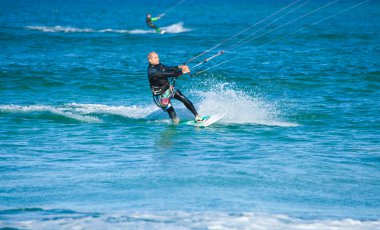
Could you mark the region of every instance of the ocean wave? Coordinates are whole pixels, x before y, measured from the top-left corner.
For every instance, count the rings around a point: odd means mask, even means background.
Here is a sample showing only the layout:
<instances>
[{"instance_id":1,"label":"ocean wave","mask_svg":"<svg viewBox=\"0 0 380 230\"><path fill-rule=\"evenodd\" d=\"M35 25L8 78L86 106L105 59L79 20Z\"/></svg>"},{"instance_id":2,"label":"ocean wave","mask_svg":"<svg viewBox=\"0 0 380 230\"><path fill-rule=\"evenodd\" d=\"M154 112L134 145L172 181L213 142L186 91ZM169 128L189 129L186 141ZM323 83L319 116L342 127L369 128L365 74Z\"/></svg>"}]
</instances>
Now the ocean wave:
<instances>
[{"instance_id":1,"label":"ocean wave","mask_svg":"<svg viewBox=\"0 0 380 230\"><path fill-rule=\"evenodd\" d=\"M226 125L235 124L251 124L281 127L295 127L300 125L298 123L285 121L279 119L281 112L276 109L276 107L260 98L251 96L244 92L226 87L226 84L214 84L213 88L203 91L195 90L193 95L198 95L201 99L195 104L200 115L209 115L225 113L227 114L217 123ZM104 122L98 117L99 115L118 116L130 119L143 119L164 122L168 121L168 115L151 102L149 105L115 106L100 104L91 104L69 103L59 106L35 105L0 105L0 112L15 113L34 113L39 112L44 113L48 113L83 122ZM173 105L180 119L193 119L193 115L187 110L181 102L173 99Z\"/></svg>"},{"instance_id":2,"label":"ocean wave","mask_svg":"<svg viewBox=\"0 0 380 230\"><path fill-rule=\"evenodd\" d=\"M111 33L134 34L144 34L157 33L152 29L147 30L141 29L124 30L122 29L114 29L110 28L104 29L80 28L65 26L26 26L26 29L31 30L35 30L43 32L56 33L62 32L65 33ZM167 33L181 33L191 31L191 29L183 27L183 22L178 22L178 23L170 25L170 26L160 28L162 29Z\"/></svg>"},{"instance_id":3,"label":"ocean wave","mask_svg":"<svg viewBox=\"0 0 380 230\"><path fill-rule=\"evenodd\" d=\"M135 105L131 106L109 106L101 104L85 104L69 103L71 104L66 104L66 107L71 109L76 112L82 114L101 114L116 115L125 117L129 118L138 119L144 118L153 111L156 110L156 106L153 105L149 106L139 106Z\"/></svg>"},{"instance_id":4,"label":"ocean wave","mask_svg":"<svg viewBox=\"0 0 380 230\"><path fill-rule=\"evenodd\" d=\"M83 122L102 122L102 120L96 116L99 115L105 115L120 116L125 118L136 119L143 119L147 117L152 112L157 110L157 108L154 104L147 106L139 106L135 105L131 106L111 106L99 104L87 104L69 103L64 105L59 106L37 105L0 105L0 112L7 113L19 113L26 114L45 113L49 113L54 115L72 119Z\"/></svg>"},{"instance_id":5,"label":"ocean wave","mask_svg":"<svg viewBox=\"0 0 380 230\"><path fill-rule=\"evenodd\" d=\"M11 228L44 229L166 229L269 229L300 229L317 230L321 229L328 230L336 229L355 230L353 229L371 230L380 229L380 220L361 220L349 218L339 219L306 219L296 218L285 215L268 214L248 212L242 213L202 212L172 212L118 213L106 214L69 211L58 209L47 210L37 208L28 210L20 209L11 211L7 210L0 211L3 217L0 223L1 226Z\"/></svg>"},{"instance_id":6,"label":"ocean wave","mask_svg":"<svg viewBox=\"0 0 380 230\"><path fill-rule=\"evenodd\" d=\"M26 106L14 105L0 105L0 112L15 113L34 113L36 112L49 113L63 117L83 122L87 122L92 123L101 122L101 120L95 117L91 116L87 116L73 113L70 111L66 111L66 109L64 108L59 108L51 106L41 105L30 105Z\"/></svg>"},{"instance_id":7,"label":"ocean wave","mask_svg":"<svg viewBox=\"0 0 380 230\"><path fill-rule=\"evenodd\" d=\"M207 85L205 90L198 90L199 86L192 90L192 94L198 98L198 102L194 103L200 115L227 114L217 123L224 125L248 124L269 126L282 127L295 127L301 125L295 122L284 121L281 117L284 117L284 112L280 110L276 107L276 103L269 102L258 96L253 96L248 93L238 89L229 83L211 82L203 81L201 84ZM116 116L133 120L140 119L144 119L150 121L163 122L167 123L170 120L167 113L162 111L151 100L149 104L141 105L108 105L95 103L91 104L71 103L53 106L41 105L0 105L0 112L23 113L47 112L56 115L84 122L101 122L105 119L112 122ZM173 99L173 104L178 116L182 120L189 120L193 119L193 115L185 107L181 102Z\"/></svg>"}]
</instances>

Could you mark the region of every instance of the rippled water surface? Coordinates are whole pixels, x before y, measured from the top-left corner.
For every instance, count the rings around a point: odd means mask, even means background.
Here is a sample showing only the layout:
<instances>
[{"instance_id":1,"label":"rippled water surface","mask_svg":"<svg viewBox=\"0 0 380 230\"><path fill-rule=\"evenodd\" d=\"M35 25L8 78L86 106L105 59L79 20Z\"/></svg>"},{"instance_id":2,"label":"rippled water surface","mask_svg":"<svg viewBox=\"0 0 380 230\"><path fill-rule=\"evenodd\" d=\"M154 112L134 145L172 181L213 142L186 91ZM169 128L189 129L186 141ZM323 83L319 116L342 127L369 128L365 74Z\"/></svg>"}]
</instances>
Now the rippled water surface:
<instances>
[{"instance_id":1,"label":"rippled water surface","mask_svg":"<svg viewBox=\"0 0 380 230\"><path fill-rule=\"evenodd\" d=\"M380 109L380 46L380 6L378 1L228 1L186 1L170 10L178 1L149 2L145 1L0 1L0 177L0 226L26 229L264 229L380 229ZM219 122L206 128L183 125L172 125L167 115L159 111L152 99L146 73L148 51L158 51L162 64L178 65L240 32L244 32L190 63L193 76L183 75L175 84L193 103L202 115L228 112ZM169 9L166 15L156 23L166 31L162 36L145 26L145 13L157 15ZM194 118L179 101L172 101L182 121ZM223 54L197 67L197 63L223 50ZM268 17L269 18L248 30L244 30Z\"/></svg>"}]
</instances>

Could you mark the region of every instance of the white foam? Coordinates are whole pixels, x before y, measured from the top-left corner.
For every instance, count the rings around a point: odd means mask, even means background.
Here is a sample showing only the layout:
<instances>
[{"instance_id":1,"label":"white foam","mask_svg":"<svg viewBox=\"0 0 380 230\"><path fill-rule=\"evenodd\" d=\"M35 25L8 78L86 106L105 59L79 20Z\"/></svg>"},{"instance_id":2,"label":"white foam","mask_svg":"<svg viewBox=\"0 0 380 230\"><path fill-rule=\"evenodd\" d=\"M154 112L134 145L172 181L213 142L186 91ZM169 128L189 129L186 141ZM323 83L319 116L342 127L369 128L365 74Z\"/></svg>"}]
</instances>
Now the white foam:
<instances>
[{"instance_id":1,"label":"white foam","mask_svg":"<svg viewBox=\"0 0 380 230\"><path fill-rule=\"evenodd\" d=\"M221 119L219 123L232 124L257 124L269 126L273 126L290 127L299 126L299 124L291 122L283 121L279 119L280 113L273 104L268 102L261 98L252 96L240 90L237 90L230 87L233 84L225 83L215 83L208 84L214 87L205 91L195 91L195 93L200 95L202 99L199 104L199 114L214 114L227 112L226 116Z\"/></svg>"},{"instance_id":2,"label":"white foam","mask_svg":"<svg viewBox=\"0 0 380 230\"><path fill-rule=\"evenodd\" d=\"M60 32L69 33L111 33L134 34L141 34L156 33L156 31L152 29L134 29L130 30L118 29L114 29L110 28L97 30L98 29L84 28L80 28L65 26L26 26L27 29L32 30L36 30L44 32L56 33ZM186 28L183 26L183 22L180 22L166 27L162 27L163 30L167 33L181 33L190 31L192 29Z\"/></svg>"},{"instance_id":3,"label":"white foam","mask_svg":"<svg viewBox=\"0 0 380 230\"><path fill-rule=\"evenodd\" d=\"M338 229L347 230L354 230L358 229L365 230L373 230L380 229L380 220L364 221L347 218L343 219L306 220L297 218L293 218L286 215L278 215L251 213L241 213L237 214L219 213L204 212L200 213L180 212L165 212L163 213L137 213L126 215L121 214L107 215L100 215L100 217L94 217L90 216L80 217L76 214L73 216L67 215L66 217L43 219L45 220L27 220L10 223L2 226L10 226L18 228L37 229L166 229L243 229L258 229L262 230L267 229L298 229L318 230L322 229L327 230L334 230Z\"/></svg>"},{"instance_id":4,"label":"white foam","mask_svg":"<svg viewBox=\"0 0 380 230\"><path fill-rule=\"evenodd\" d=\"M47 112L65 117L84 122L101 122L101 120L95 117L91 116L85 116L78 114L73 113L69 111L65 111L65 109L63 108L57 108L52 106L40 105L23 106L17 105L0 105L0 111L6 112L17 113L43 112Z\"/></svg>"},{"instance_id":5,"label":"white foam","mask_svg":"<svg viewBox=\"0 0 380 230\"><path fill-rule=\"evenodd\" d=\"M155 105L143 106L135 106L137 105L129 106L110 106L99 104L83 104L71 103L66 105L68 107L74 110L75 112L83 114L104 114L117 115L125 117L137 119L144 118L149 114L158 109Z\"/></svg>"},{"instance_id":6,"label":"white foam","mask_svg":"<svg viewBox=\"0 0 380 230\"><path fill-rule=\"evenodd\" d=\"M25 28L32 30L38 30L44 32L62 32L69 33L88 32L86 33L92 32L96 32L95 30L86 28L83 29L71 27L57 26L50 27L46 26L28 26Z\"/></svg>"}]
</instances>

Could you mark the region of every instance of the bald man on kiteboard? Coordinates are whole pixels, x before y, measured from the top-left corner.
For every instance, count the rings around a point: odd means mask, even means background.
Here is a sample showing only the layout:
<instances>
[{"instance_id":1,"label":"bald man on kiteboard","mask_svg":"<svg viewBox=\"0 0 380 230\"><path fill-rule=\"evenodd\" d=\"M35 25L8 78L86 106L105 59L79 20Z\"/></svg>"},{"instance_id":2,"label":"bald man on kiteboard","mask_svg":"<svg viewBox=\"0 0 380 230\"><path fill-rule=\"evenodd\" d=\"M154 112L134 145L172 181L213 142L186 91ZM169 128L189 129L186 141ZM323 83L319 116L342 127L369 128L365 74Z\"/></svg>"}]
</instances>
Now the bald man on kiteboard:
<instances>
[{"instance_id":1,"label":"bald man on kiteboard","mask_svg":"<svg viewBox=\"0 0 380 230\"><path fill-rule=\"evenodd\" d=\"M169 116L172 120L174 124L178 124L179 120L170 100L172 99L176 99L182 102L186 107L195 117L195 122L202 122L203 118L199 116L194 106L190 100L182 94L180 90L174 87L174 85L169 83L169 78L178 78L180 75L190 73L190 69L187 65L173 66L166 66L160 63L159 55L155 52L150 52L147 57L149 62L148 68L147 70L149 83L153 96L154 101L158 107L160 107L163 111L167 112Z\"/></svg>"}]
</instances>

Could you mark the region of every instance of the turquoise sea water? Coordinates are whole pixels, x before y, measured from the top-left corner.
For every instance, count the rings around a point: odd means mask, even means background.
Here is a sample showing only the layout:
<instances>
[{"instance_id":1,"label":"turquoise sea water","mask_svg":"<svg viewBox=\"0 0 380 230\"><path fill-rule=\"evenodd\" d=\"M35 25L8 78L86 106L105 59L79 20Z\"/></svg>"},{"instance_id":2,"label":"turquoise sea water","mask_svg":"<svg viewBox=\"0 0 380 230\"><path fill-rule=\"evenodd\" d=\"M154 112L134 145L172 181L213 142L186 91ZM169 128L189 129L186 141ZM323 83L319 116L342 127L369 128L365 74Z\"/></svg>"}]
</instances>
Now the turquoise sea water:
<instances>
[{"instance_id":1,"label":"turquoise sea water","mask_svg":"<svg viewBox=\"0 0 380 230\"><path fill-rule=\"evenodd\" d=\"M245 32L189 64L194 73L227 61L223 64L196 76L181 76L175 85L194 103L201 115L227 112L226 116L215 125L205 128L172 125L166 114L158 112L151 96L146 73L148 51L158 51L162 64L178 65L282 9L293 1L211 1L189 0L171 10L157 23L168 32L161 36L145 26L145 13L157 15L174 5L176 1L40 1L0 0L0 228L35 229L380 229L380 45L380 5L378 1L371 1L317 24L313 24L362 2L358 0L339 1L291 23L285 24L325 5L331 1L299 1L279 14ZM192 119L191 114L177 100L174 105L181 119ZM191 67L222 50L227 52L197 68ZM233 49L228 48L252 34L248 43Z\"/></svg>"}]
</instances>

